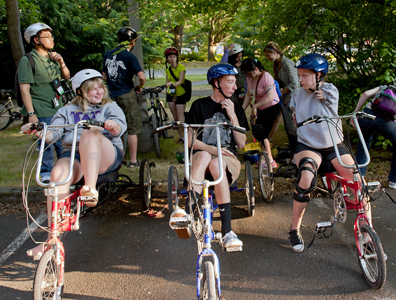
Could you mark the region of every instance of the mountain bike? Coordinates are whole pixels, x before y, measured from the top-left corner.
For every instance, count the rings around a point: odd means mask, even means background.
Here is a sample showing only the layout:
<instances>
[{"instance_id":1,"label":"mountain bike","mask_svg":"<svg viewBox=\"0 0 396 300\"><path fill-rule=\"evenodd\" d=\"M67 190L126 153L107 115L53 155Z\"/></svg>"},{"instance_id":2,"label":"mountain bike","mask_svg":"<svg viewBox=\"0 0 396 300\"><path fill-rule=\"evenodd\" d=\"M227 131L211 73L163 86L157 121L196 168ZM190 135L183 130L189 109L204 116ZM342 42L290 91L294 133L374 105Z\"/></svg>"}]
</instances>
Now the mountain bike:
<instances>
[{"instance_id":1,"label":"mountain bike","mask_svg":"<svg viewBox=\"0 0 396 300\"><path fill-rule=\"evenodd\" d=\"M191 213L185 217L170 217L169 224L172 229L183 229L186 223L193 232L196 238L198 246L198 258L196 264L196 272L197 298L214 300L222 299L220 283L220 266L218 257L211 247L211 241L222 242L222 232L215 233L212 226L213 218L213 213L217 208L213 202L213 195L209 188L221 182L224 176L221 149L220 132L219 127L230 128L242 133L247 132L244 128L236 126L227 122L215 122L212 124L199 125L195 124L188 124L178 121L165 126L157 128L154 132L159 132L163 130L175 129L183 125L184 133L185 175L189 183L203 186L202 201L195 199L195 203L202 204L196 206L195 211L190 208ZM204 127L215 127L217 142L217 149L219 169L219 179L212 181L205 179L201 182L197 182L190 176L191 172L191 166L188 153L188 130L195 128L200 129ZM236 248L228 251L241 251L240 247L232 247ZM178 202L171 205L177 209ZM177 180L177 177L171 176L171 180ZM174 186L174 182L170 182L171 186Z\"/></svg>"},{"instance_id":2,"label":"mountain bike","mask_svg":"<svg viewBox=\"0 0 396 300\"><path fill-rule=\"evenodd\" d=\"M161 86L151 87L142 89L142 95L149 95L149 99L150 107L147 108L148 112L152 111L149 117L150 125L152 131L158 127L162 127L169 122L169 117L162 102L159 98L159 93L163 91L166 87L166 84ZM169 130L165 130L157 133L153 133L154 144L156 152L157 157L160 158L161 156L160 142L159 139L161 134L165 138L173 138L173 136L169 136L168 131Z\"/></svg>"},{"instance_id":3,"label":"mountain bike","mask_svg":"<svg viewBox=\"0 0 396 300\"><path fill-rule=\"evenodd\" d=\"M17 120L20 120L22 116L20 112L17 108L13 103L12 99L9 93L13 91L11 90L0 90L0 95L1 93L2 98L7 97L7 100L5 104L1 103L0 104L0 130L4 130L5 129L13 122Z\"/></svg>"},{"instance_id":4,"label":"mountain bike","mask_svg":"<svg viewBox=\"0 0 396 300\"><path fill-rule=\"evenodd\" d=\"M45 143L41 143L39 157L37 161L36 176L36 181L38 185L44 187L44 192L45 196L50 196L52 205L51 208L51 224L50 228L44 227L37 223L30 213L28 203L28 191L30 179L33 172L33 168L28 177L24 176L27 172L31 155L35 150L36 146L33 142L29 149L24 162L23 173L23 203L26 210L27 217L37 224L39 228L49 233L50 237L44 244L44 253L32 257L39 262L35 274L33 288L34 300L51 299L61 300L64 286L65 248L60 238L68 231L80 230L79 218L93 208L86 208L84 200L90 200L80 195L82 184L77 183L75 186L76 190L60 200L58 196L57 187L65 184L71 179L74 162L71 158L67 178L62 182L43 183L40 178L40 174L42 159L42 155L45 149ZM106 201L116 194L120 189L124 190L129 187L136 187L140 188L140 194L146 199L142 199L142 206L143 211L151 200L146 198L151 196L151 179L149 163L146 159L143 159L140 168L140 179L138 184L133 183L131 179L125 175L119 175L117 170L98 176L97 185L97 189L100 193L97 206ZM74 157L77 141L77 134L78 128L88 129L92 127L104 128L104 123L91 120L82 120L75 124L56 126L41 123L36 127L31 127L31 129L43 129L43 136L45 136L48 128L64 128L68 127L74 129L71 153L71 157ZM124 181L122 178L128 178ZM34 240L30 232L30 236Z\"/></svg>"},{"instance_id":5,"label":"mountain bike","mask_svg":"<svg viewBox=\"0 0 396 300\"><path fill-rule=\"evenodd\" d=\"M370 157L356 117L363 117L372 119L376 118L363 112L356 112L342 116L333 117L321 116L314 116L297 124L297 128L314 122L318 123L323 121L327 122L337 159L341 166L354 170L352 182L334 173L330 162L323 161L319 172L328 166L321 175L329 188L335 182L337 187L335 191L333 199L334 203L334 213L329 222L321 222L316 224L315 233L314 238L308 248L311 246L316 236L319 239L330 238L337 222L345 223L347 216L347 212L353 210L358 213L354 222L354 234L356 242L358 260L360 268L367 283L373 289L378 289L382 287L386 280L386 256L379 238L372 226L372 221L364 214L367 203L374 201L373 193L381 190L381 185L378 181L366 183L359 175L358 169L367 166L370 161ZM337 134L342 134L333 119L337 119L353 118L359 138L362 143L366 157L366 163L360 164L347 165L342 162L336 143L333 125L337 128ZM325 233L328 228L331 233Z\"/></svg>"}]
</instances>

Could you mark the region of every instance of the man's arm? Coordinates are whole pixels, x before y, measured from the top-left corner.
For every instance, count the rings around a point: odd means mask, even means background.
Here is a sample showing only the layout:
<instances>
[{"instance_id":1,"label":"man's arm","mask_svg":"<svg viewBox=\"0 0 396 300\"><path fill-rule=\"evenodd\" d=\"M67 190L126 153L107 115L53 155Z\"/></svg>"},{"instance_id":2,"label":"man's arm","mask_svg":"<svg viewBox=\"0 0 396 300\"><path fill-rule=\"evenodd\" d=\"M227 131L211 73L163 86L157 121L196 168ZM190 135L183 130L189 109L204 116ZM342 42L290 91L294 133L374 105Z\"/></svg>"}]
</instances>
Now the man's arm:
<instances>
[{"instance_id":1,"label":"man's arm","mask_svg":"<svg viewBox=\"0 0 396 300\"><path fill-rule=\"evenodd\" d=\"M28 113L30 112L34 112L34 109L31 97L30 90L30 84L28 83L21 83L19 84L22 98L24 105ZM32 115L34 116L29 116L29 123L33 123L38 122L38 119L36 115Z\"/></svg>"},{"instance_id":2,"label":"man's arm","mask_svg":"<svg viewBox=\"0 0 396 300\"><path fill-rule=\"evenodd\" d=\"M107 76L105 72L102 72L102 75L104 79L104 81L107 81Z\"/></svg>"},{"instance_id":3,"label":"man's arm","mask_svg":"<svg viewBox=\"0 0 396 300\"><path fill-rule=\"evenodd\" d=\"M139 80L139 85L135 87L136 94L137 93L141 93L142 89L144 86L146 82L146 77L143 71L141 71L136 74Z\"/></svg>"}]
</instances>

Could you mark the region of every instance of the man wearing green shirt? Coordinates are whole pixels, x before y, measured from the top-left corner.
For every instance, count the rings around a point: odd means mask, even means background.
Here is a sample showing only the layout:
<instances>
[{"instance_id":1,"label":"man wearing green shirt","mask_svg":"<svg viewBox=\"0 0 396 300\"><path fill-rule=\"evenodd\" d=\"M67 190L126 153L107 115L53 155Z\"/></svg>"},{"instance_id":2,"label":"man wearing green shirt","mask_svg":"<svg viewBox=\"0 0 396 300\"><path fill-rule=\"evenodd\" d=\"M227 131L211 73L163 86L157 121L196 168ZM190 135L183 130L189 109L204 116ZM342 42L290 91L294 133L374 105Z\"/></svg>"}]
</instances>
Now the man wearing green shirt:
<instances>
[{"instance_id":1,"label":"man wearing green shirt","mask_svg":"<svg viewBox=\"0 0 396 300\"><path fill-rule=\"evenodd\" d=\"M29 26L24 33L24 37L27 43L34 48L30 53L34 61L35 69L34 74L27 55L21 58L18 68L18 77L22 98L24 104L21 113L29 116L29 122L43 122L50 124L52 117L63 104L59 95L60 91L56 83L60 83L61 78L68 80L70 79L70 73L61 55L53 51L54 43L54 39L52 35L52 30L48 25L41 23L36 23ZM49 146L45 145L46 150L43 155L41 171L41 180L45 182L49 182L51 170L54 165L53 145ZM62 152L61 140L55 143L55 148L58 158Z\"/></svg>"}]
</instances>

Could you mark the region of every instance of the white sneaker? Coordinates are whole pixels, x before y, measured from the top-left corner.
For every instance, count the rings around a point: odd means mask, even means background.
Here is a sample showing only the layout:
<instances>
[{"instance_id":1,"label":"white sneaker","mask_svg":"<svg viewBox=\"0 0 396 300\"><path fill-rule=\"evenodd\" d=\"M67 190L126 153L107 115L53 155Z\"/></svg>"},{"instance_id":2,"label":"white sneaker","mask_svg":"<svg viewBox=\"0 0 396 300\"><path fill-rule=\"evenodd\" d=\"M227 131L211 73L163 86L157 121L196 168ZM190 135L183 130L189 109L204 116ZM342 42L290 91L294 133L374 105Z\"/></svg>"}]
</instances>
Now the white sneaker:
<instances>
[{"instance_id":1,"label":"white sneaker","mask_svg":"<svg viewBox=\"0 0 396 300\"><path fill-rule=\"evenodd\" d=\"M229 231L222 239L222 245L227 252L242 251L243 243L237 236L233 231Z\"/></svg>"},{"instance_id":2,"label":"white sneaker","mask_svg":"<svg viewBox=\"0 0 396 300\"><path fill-rule=\"evenodd\" d=\"M50 178L51 180L50 176L42 176L41 179L42 182L45 183L50 183Z\"/></svg>"},{"instance_id":3,"label":"white sneaker","mask_svg":"<svg viewBox=\"0 0 396 300\"><path fill-rule=\"evenodd\" d=\"M392 182L389 181L389 188L396 189L396 183Z\"/></svg>"}]
</instances>

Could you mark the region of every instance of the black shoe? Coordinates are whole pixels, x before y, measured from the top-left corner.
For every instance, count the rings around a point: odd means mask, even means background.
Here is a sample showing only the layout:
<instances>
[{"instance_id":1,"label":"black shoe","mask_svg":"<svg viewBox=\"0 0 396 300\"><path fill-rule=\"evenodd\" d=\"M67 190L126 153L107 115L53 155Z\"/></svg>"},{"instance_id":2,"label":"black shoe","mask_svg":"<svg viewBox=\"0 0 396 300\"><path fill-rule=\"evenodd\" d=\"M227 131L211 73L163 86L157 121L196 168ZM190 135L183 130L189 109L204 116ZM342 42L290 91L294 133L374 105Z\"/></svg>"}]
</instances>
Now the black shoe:
<instances>
[{"instance_id":1,"label":"black shoe","mask_svg":"<svg viewBox=\"0 0 396 300\"><path fill-rule=\"evenodd\" d=\"M295 229L297 230L290 230L289 232L290 238L289 236L290 243L292 247L292 250L296 252L303 252L304 248L304 243L299 231L299 230Z\"/></svg>"}]
</instances>

